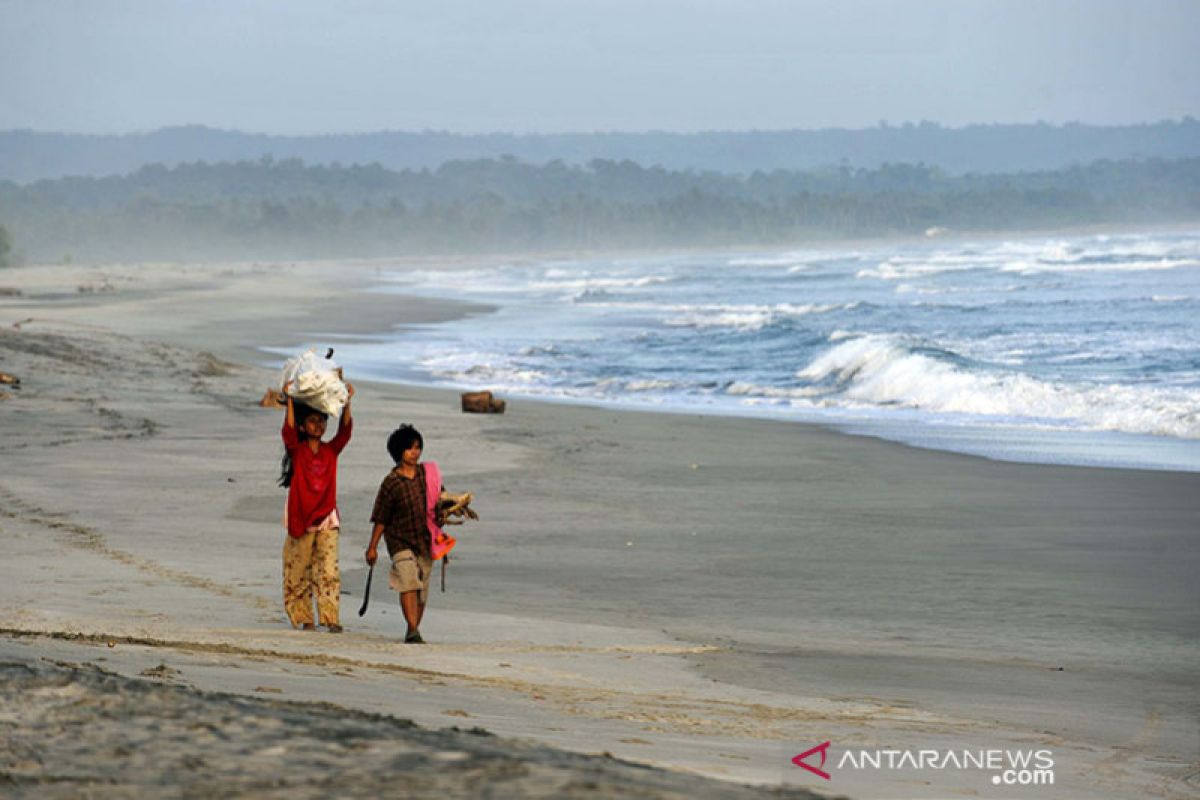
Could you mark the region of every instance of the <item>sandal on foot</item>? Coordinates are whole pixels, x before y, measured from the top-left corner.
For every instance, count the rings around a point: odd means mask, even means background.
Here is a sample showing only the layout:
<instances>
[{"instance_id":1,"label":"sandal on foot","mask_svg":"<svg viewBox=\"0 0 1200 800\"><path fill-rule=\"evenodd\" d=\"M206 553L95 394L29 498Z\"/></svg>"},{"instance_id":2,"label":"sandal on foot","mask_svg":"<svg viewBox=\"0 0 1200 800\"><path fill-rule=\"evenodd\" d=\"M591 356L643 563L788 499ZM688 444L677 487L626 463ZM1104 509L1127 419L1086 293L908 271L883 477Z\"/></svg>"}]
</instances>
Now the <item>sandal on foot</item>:
<instances>
[{"instance_id":1,"label":"sandal on foot","mask_svg":"<svg viewBox=\"0 0 1200 800\"><path fill-rule=\"evenodd\" d=\"M407 644L423 644L425 643L419 632L413 632L406 635L404 641Z\"/></svg>"},{"instance_id":2,"label":"sandal on foot","mask_svg":"<svg viewBox=\"0 0 1200 800\"><path fill-rule=\"evenodd\" d=\"M339 624L334 624L326 625L328 632L333 633L339 633L343 632L343 627Z\"/></svg>"}]
</instances>

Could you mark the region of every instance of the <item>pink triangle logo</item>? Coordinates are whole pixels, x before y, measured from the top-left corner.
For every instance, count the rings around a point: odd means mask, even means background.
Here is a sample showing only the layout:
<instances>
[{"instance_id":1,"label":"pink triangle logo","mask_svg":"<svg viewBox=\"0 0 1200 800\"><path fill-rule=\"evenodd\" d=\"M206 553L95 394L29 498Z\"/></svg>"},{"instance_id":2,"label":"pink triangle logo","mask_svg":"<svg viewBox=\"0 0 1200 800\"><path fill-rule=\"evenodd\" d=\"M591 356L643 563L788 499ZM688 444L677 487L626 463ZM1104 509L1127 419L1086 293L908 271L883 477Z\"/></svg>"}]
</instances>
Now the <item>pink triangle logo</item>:
<instances>
[{"instance_id":1,"label":"pink triangle logo","mask_svg":"<svg viewBox=\"0 0 1200 800\"><path fill-rule=\"evenodd\" d=\"M829 740L796 756L792 759L792 763L813 773L826 780L831 780L830 774L822 770L826 762L827 750L831 744ZM804 759L818 752L820 753L820 763L819 767L815 767L805 762Z\"/></svg>"}]
</instances>

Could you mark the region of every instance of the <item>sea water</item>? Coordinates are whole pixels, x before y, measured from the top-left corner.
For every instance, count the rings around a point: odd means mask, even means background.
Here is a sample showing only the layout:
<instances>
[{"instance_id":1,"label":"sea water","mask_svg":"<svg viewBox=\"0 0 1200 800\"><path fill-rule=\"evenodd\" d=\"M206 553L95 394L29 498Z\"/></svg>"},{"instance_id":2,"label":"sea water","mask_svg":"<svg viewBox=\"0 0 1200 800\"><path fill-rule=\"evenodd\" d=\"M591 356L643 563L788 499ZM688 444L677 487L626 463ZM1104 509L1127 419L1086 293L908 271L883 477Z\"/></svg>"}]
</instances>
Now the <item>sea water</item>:
<instances>
[{"instance_id":1,"label":"sea water","mask_svg":"<svg viewBox=\"0 0 1200 800\"><path fill-rule=\"evenodd\" d=\"M339 359L358 376L464 389L491 389L499 394L664 410L769 417L819 423L916 445L1010 460L1200 471L1200 231L932 240L918 242L796 248L787 251L698 253L575 260L513 261L461 269L398 270L382 273L379 291L476 301L495 307L493 312L440 324L410 327L338 346Z\"/></svg>"}]
</instances>

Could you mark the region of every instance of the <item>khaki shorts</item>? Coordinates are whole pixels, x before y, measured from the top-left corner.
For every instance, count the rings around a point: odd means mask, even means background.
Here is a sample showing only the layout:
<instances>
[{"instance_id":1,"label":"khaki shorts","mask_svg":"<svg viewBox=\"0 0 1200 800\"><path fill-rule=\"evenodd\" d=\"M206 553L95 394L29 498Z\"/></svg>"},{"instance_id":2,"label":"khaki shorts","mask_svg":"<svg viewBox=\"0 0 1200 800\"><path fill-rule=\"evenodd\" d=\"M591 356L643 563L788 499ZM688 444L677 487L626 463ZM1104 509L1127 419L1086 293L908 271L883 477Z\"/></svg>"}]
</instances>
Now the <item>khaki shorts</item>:
<instances>
[{"instance_id":1,"label":"khaki shorts","mask_svg":"<svg viewBox=\"0 0 1200 800\"><path fill-rule=\"evenodd\" d=\"M392 556L392 561L389 577L389 585L391 589L400 593L415 591L420 591L419 601L424 604L427 600L433 567L432 558L415 556L412 550L405 549Z\"/></svg>"}]
</instances>

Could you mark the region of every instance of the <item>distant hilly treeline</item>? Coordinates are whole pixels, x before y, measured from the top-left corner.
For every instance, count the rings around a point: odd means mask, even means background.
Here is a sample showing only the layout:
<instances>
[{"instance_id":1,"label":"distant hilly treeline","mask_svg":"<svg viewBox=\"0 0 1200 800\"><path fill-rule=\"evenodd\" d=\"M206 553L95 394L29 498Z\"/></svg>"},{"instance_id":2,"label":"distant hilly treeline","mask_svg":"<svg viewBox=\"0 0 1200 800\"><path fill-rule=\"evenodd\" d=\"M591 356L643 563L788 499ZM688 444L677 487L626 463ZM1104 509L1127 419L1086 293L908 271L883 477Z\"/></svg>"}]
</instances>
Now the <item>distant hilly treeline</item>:
<instances>
[{"instance_id":1,"label":"distant hilly treeline","mask_svg":"<svg viewBox=\"0 0 1200 800\"><path fill-rule=\"evenodd\" d=\"M292 159L144 167L126 176L48 180L26 185L0 181L0 223L9 230L16 253L27 261L56 261L66 257L89 261L365 257L418 253L723 245L786 245L814 238L920 233L934 226L964 231L1054 227L1094 223L1192 222L1200 219L1200 158L1109 161L1051 171L953 176L931 166L891 164L871 169L836 167L801 172L777 170L738 175L647 167L628 161L595 160L582 167L555 161L540 165L507 157L449 162L436 169L394 171L380 166L319 166Z\"/></svg>"},{"instance_id":2,"label":"distant hilly treeline","mask_svg":"<svg viewBox=\"0 0 1200 800\"><path fill-rule=\"evenodd\" d=\"M947 128L931 122L846 129L678 133L459 134L444 132L400 132L283 136L216 130L201 126L172 127L150 132L115 135L64 134L14 130L0 133L0 179L24 183L73 175L97 177L130 173L148 164L217 163L256 160L266 154L280 160L298 158L312 165L348 165L376 163L393 170L436 168L449 161L488 159L508 155L537 164L558 160L581 166L597 159L661 166L669 170L702 170L741 174L775 170L804 171L834 165L873 169L888 163L928 164L951 174L1020 172L1057 169L1103 160L1200 158L1200 121L1187 117L1177 121L1120 126L1025 124L997 124Z\"/></svg>"}]
</instances>

